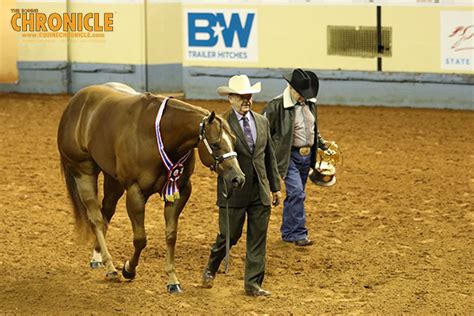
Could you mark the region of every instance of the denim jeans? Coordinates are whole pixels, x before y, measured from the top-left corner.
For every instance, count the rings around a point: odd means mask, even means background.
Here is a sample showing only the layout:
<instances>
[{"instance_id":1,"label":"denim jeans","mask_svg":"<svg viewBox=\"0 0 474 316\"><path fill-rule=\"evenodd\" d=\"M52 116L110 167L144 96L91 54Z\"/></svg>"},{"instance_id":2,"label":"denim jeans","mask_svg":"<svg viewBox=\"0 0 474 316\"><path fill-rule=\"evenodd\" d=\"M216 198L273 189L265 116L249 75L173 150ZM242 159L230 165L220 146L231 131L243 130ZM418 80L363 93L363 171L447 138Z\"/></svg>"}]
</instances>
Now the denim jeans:
<instances>
[{"instance_id":1,"label":"denim jeans","mask_svg":"<svg viewBox=\"0 0 474 316\"><path fill-rule=\"evenodd\" d=\"M300 155L298 149L292 149L289 163L288 172L284 180L286 191L286 197L284 201L282 225L281 228L282 239L286 241L295 241L303 239L308 236L308 232L305 226L306 218L304 205L305 197L305 188L310 168L311 159L311 155L305 156Z\"/></svg>"}]
</instances>

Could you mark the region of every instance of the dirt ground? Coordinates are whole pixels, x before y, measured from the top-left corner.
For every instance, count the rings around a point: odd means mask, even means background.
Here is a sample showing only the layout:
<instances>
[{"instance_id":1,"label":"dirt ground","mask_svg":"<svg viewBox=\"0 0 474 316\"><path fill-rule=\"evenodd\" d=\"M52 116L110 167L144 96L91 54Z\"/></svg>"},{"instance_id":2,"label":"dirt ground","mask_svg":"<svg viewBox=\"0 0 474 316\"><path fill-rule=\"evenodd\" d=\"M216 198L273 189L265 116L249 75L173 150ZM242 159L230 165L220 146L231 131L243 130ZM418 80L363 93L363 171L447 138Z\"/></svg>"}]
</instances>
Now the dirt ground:
<instances>
[{"instance_id":1,"label":"dirt ground","mask_svg":"<svg viewBox=\"0 0 474 316\"><path fill-rule=\"evenodd\" d=\"M201 274L217 231L217 212L215 208L215 175L198 163L193 179L194 192L180 219L176 263L178 275L185 291L182 295L171 295L166 292L164 220L159 196L152 197L147 204L146 226L149 246L143 252L136 280L111 283L104 280L104 270L90 270L88 263L92 245L77 243L72 214L59 166L56 138L58 121L70 96L0 94L0 268L3 273L0 283L0 313L67 313L82 314L125 313L217 313L221 314L330 313L357 314L374 313L473 313L474 146L474 112L465 111L329 106L319 106L320 131L326 139L337 141L343 153L344 163L338 170L338 183L329 189L309 184L307 192L307 225L315 245L300 249L280 240L281 207L273 209L269 228L267 252L267 270L264 287L273 292L270 298L253 298L245 296L243 290L243 267L245 252L245 236L232 251L230 273L218 275L213 289L200 288ZM122 197L108 234L109 248L118 267L131 256L133 249L131 228ZM227 106L224 102L194 101L193 104L222 112ZM255 104L258 111L263 104Z\"/></svg>"}]
</instances>

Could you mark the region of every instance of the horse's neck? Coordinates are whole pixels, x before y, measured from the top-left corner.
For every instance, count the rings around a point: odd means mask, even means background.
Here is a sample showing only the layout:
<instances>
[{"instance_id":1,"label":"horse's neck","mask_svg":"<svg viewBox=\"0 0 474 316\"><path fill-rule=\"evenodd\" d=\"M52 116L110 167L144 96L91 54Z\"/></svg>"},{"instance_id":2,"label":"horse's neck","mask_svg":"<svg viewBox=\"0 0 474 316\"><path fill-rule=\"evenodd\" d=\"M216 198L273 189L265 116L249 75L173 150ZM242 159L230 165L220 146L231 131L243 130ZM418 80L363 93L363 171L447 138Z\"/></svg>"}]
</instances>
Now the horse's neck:
<instances>
[{"instance_id":1,"label":"horse's neck","mask_svg":"<svg viewBox=\"0 0 474 316\"><path fill-rule=\"evenodd\" d=\"M165 148L170 148L170 155L174 159L178 159L194 148L198 143L200 124L203 118L206 114L204 111L196 107L183 103L174 101L176 102L169 102L164 112L162 120L160 125L165 144Z\"/></svg>"}]
</instances>

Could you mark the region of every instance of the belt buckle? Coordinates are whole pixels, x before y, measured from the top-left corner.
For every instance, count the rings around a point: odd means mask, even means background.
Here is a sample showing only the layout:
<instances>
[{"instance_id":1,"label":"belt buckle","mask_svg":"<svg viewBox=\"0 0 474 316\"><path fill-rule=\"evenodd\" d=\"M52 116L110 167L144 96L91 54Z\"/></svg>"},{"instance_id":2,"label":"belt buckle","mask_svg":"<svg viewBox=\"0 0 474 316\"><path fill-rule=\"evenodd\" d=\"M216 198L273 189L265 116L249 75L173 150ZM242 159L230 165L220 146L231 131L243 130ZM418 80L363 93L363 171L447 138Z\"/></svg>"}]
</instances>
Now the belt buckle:
<instances>
[{"instance_id":1,"label":"belt buckle","mask_svg":"<svg viewBox=\"0 0 474 316\"><path fill-rule=\"evenodd\" d=\"M301 147L299 148L299 152L301 156L307 156L309 155L311 151L311 147L307 146L303 147Z\"/></svg>"}]
</instances>

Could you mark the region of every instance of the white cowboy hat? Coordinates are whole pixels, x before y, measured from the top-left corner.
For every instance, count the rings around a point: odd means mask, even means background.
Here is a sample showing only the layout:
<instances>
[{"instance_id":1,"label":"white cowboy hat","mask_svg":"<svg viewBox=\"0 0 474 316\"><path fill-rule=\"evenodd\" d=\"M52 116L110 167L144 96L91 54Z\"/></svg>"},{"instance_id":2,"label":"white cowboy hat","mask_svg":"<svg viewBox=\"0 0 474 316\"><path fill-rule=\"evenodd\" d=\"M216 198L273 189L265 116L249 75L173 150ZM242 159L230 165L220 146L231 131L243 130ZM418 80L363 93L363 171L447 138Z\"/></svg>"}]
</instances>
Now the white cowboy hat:
<instances>
[{"instance_id":1,"label":"white cowboy hat","mask_svg":"<svg viewBox=\"0 0 474 316\"><path fill-rule=\"evenodd\" d=\"M222 96L230 94L240 94L238 95L258 93L261 91L261 82L258 82L252 86L250 84L250 79L245 75L235 75L229 79L228 86L221 86L217 88L217 92Z\"/></svg>"}]
</instances>

